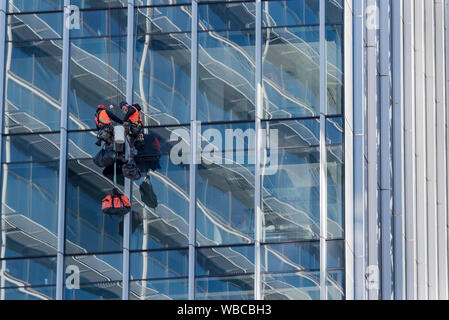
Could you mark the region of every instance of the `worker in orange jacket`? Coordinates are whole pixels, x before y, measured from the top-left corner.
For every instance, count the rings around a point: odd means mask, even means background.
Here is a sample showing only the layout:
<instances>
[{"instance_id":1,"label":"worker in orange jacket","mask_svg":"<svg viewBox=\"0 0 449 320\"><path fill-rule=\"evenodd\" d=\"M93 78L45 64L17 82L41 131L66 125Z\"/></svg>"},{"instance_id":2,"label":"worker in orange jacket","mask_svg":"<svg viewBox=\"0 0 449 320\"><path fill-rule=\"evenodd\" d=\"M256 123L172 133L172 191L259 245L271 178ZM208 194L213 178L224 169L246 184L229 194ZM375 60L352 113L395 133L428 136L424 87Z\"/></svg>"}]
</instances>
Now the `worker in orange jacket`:
<instances>
[{"instance_id":1,"label":"worker in orange jacket","mask_svg":"<svg viewBox=\"0 0 449 320\"><path fill-rule=\"evenodd\" d=\"M126 130L126 134L130 137L130 143L131 153L132 155L135 147L139 150L144 146L143 127L143 123L142 119L141 108L139 104L130 105L125 101L120 103L120 108L126 113L123 122Z\"/></svg>"},{"instance_id":2,"label":"worker in orange jacket","mask_svg":"<svg viewBox=\"0 0 449 320\"><path fill-rule=\"evenodd\" d=\"M101 142L105 140L106 146L111 147L113 146L113 133L114 129L112 120L120 124L123 124L123 121L115 115L103 105L99 105L96 112L95 116L95 120L98 132L96 145L101 146Z\"/></svg>"}]
</instances>

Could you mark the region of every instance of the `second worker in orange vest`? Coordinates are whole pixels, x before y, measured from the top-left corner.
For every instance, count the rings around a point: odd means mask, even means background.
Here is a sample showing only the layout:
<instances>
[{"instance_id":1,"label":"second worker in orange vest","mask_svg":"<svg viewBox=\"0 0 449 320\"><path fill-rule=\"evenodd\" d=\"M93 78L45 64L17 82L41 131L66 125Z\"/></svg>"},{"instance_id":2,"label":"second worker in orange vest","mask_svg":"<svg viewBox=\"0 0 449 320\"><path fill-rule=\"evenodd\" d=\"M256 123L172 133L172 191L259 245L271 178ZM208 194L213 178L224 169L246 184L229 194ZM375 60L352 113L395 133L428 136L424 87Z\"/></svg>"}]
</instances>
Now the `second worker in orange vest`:
<instances>
[{"instance_id":1,"label":"second worker in orange vest","mask_svg":"<svg viewBox=\"0 0 449 320\"><path fill-rule=\"evenodd\" d=\"M127 132L131 139L130 140L131 148L134 149L134 145L138 150L143 146L143 124L142 119L141 108L139 104L130 105L126 102L121 102L120 107L126 114L123 120L123 122L127 128Z\"/></svg>"},{"instance_id":2,"label":"second worker in orange vest","mask_svg":"<svg viewBox=\"0 0 449 320\"><path fill-rule=\"evenodd\" d=\"M106 142L107 146L112 146L113 138L113 125L112 120L120 124L123 124L123 121L115 115L103 105L99 105L96 112L95 116L95 120L97 127L98 131L99 130L97 138L98 138L96 144L101 147L101 142L102 140Z\"/></svg>"}]
</instances>

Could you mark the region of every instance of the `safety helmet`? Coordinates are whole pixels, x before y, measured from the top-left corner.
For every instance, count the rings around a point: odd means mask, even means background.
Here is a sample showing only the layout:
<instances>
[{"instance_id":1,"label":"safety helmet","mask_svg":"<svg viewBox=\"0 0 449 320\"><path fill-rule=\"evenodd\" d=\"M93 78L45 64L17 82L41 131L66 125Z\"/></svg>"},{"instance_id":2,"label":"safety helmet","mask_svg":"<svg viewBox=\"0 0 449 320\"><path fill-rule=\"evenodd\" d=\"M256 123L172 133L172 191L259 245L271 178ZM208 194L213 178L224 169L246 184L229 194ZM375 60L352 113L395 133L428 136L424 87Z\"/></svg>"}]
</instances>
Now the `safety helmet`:
<instances>
[{"instance_id":1,"label":"safety helmet","mask_svg":"<svg viewBox=\"0 0 449 320\"><path fill-rule=\"evenodd\" d=\"M106 109L106 106L102 105L100 105L96 108L99 109Z\"/></svg>"}]
</instances>

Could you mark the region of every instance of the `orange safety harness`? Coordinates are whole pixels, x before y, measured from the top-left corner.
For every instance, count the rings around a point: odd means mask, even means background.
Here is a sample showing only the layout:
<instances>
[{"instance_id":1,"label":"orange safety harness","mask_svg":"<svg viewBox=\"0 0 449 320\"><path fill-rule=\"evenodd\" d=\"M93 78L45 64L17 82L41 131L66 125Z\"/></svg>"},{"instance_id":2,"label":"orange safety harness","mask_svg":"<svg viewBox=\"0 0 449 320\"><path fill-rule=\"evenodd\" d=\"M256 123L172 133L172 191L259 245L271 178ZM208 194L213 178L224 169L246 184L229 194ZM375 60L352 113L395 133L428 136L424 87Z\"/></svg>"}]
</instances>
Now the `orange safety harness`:
<instances>
[{"instance_id":1,"label":"orange safety harness","mask_svg":"<svg viewBox=\"0 0 449 320\"><path fill-rule=\"evenodd\" d=\"M113 215L124 215L128 213L131 208L130 200L126 196L122 194L115 188L112 190L112 194L108 194L102 201L102 210L104 214Z\"/></svg>"},{"instance_id":2,"label":"orange safety harness","mask_svg":"<svg viewBox=\"0 0 449 320\"><path fill-rule=\"evenodd\" d=\"M95 121L98 127L101 127L105 125L112 125L112 122L105 109L99 108L96 113L95 117Z\"/></svg>"},{"instance_id":3,"label":"orange safety harness","mask_svg":"<svg viewBox=\"0 0 449 320\"><path fill-rule=\"evenodd\" d=\"M129 121L134 124L137 125L142 126L142 118L141 113L137 108L133 106L128 106L134 108L135 112L129 117Z\"/></svg>"}]
</instances>

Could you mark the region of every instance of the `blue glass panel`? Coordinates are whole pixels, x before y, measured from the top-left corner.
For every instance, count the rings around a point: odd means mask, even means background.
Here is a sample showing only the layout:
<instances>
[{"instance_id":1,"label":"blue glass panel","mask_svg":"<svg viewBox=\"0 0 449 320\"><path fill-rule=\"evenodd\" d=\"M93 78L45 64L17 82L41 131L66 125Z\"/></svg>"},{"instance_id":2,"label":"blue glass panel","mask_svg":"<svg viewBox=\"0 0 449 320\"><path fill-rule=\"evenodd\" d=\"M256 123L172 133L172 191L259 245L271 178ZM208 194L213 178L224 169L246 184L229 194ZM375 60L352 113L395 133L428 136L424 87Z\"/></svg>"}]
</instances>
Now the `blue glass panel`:
<instances>
[{"instance_id":1,"label":"blue glass panel","mask_svg":"<svg viewBox=\"0 0 449 320\"><path fill-rule=\"evenodd\" d=\"M327 54L327 114L330 115L339 115L343 113L344 99L344 85L343 52L343 25L326 26Z\"/></svg>"},{"instance_id":2,"label":"blue glass panel","mask_svg":"<svg viewBox=\"0 0 449 320\"><path fill-rule=\"evenodd\" d=\"M6 247L5 258L16 257L26 257L55 255L57 242L56 236L57 230L58 182L58 176L59 162L49 162L47 163L32 163L3 165L2 174L4 178L2 186L2 223L4 224L2 240L2 245Z\"/></svg>"},{"instance_id":3,"label":"blue glass panel","mask_svg":"<svg viewBox=\"0 0 449 320\"><path fill-rule=\"evenodd\" d=\"M64 296L64 300L122 300L122 281L115 281L113 282L106 282L91 284L82 284L79 289L69 289L65 287Z\"/></svg>"},{"instance_id":4,"label":"blue glass panel","mask_svg":"<svg viewBox=\"0 0 449 320\"><path fill-rule=\"evenodd\" d=\"M327 152L327 192L328 230L328 239L340 239L344 237L344 182L343 169L344 165L343 160L343 146L334 146L332 147L328 147Z\"/></svg>"},{"instance_id":5,"label":"blue glass panel","mask_svg":"<svg viewBox=\"0 0 449 320\"><path fill-rule=\"evenodd\" d=\"M133 212L131 230L131 249L136 250L143 250L165 248L180 248L188 246L189 199L189 172L188 159L190 152L189 146L190 132L188 128L182 127L160 128L145 129L145 149L135 155L135 159L142 175L141 179L132 183L133 205ZM183 150L187 161L183 163L177 160L175 154L177 150ZM179 140L179 136L187 138L187 140Z\"/></svg>"},{"instance_id":6,"label":"blue glass panel","mask_svg":"<svg viewBox=\"0 0 449 320\"><path fill-rule=\"evenodd\" d=\"M7 136L2 139L3 144L2 161L7 163L18 162L27 162L32 161L36 162L58 160L60 151L60 134L31 134L29 135L19 135Z\"/></svg>"},{"instance_id":7,"label":"blue glass panel","mask_svg":"<svg viewBox=\"0 0 449 320\"><path fill-rule=\"evenodd\" d=\"M136 25L135 29L137 34L158 33L162 32L166 33L171 32L185 32L191 30L191 6L165 6L163 7L151 7L137 8L135 9L136 15L135 20Z\"/></svg>"},{"instance_id":8,"label":"blue glass panel","mask_svg":"<svg viewBox=\"0 0 449 320\"><path fill-rule=\"evenodd\" d=\"M0 289L0 293L4 293L4 300L54 300L56 297L56 286L45 286L39 287L24 287L20 288Z\"/></svg>"},{"instance_id":9,"label":"blue glass panel","mask_svg":"<svg viewBox=\"0 0 449 320\"><path fill-rule=\"evenodd\" d=\"M342 144L343 142L343 132L344 134L343 118L337 117L339 118L327 118L326 121L326 143L329 145L333 145Z\"/></svg>"},{"instance_id":10,"label":"blue glass panel","mask_svg":"<svg viewBox=\"0 0 449 320\"><path fill-rule=\"evenodd\" d=\"M112 105L116 107L113 111L119 116L121 115L118 106L121 101L125 100L126 82L126 37L113 37L111 38L97 38L77 39L71 40L71 55L69 99L69 129L92 129L96 128L94 117L98 105L102 104L106 106Z\"/></svg>"},{"instance_id":11,"label":"blue glass panel","mask_svg":"<svg viewBox=\"0 0 449 320\"><path fill-rule=\"evenodd\" d=\"M186 124L190 122L190 86L191 82L190 75L190 34L184 33L172 34L137 36L136 43L134 82L134 102L138 103L142 106L146 125Z\"/></svg>"},{"instance_id":12,"label":"blue glass panel","mask_svg":"<svg viewBox=\"0 0 449 320\"><path fill-rule=\"evenodd\" d=\"M61 11L60 13L22 14L18 15L8 15L7 27L7 31L6 33L8 41L27 41L36 40L55 39L62 38L62 25L63 15Z\"/></svg>"},{"instance_id":13,"label":"blue glass panel","mask_svg":"<svg viewBox=\"0 0 449 320\"><path fill-rule=\"evenodd\" d=\"M333 23L343 23L344 17L344 0L331 0L333 1L328 0L327 2L326 0L326 24Z\"/></svg>"},{"instance_id":14,"label":"blue glass panel","mask_svg":"<svg viewBox=\"0 0 449 320\"><path fill-rule=\"evenodd\" d=\"M188 273L188 250L169 250L165 251L156 251L131 253L130 258L130 278L133 280L159 279L164 278L170 278L187 277Z\"/></svg>"},{"instance_id":15,"label":"blue glass panel","mask_svg":"<svg viewBox=\"0 0 449 320\"><path fill-rule=\"evenodd\" d=\"M56 258L37 258L35 259L16 259L0 261L2 265L3 273L2 277L5 277L6 282L4 287L31 286L56 285Z\"/></svg>"},{"instance_id":16,"label":"blue glass panel","mask_svg":"<svg viewBox=\"0 0 449 320\"><path fill-rule=\"evenodd\" d=\"M201 163L198 167L197 176L197 209L196 226L197 230L196 241L202 246L240 244L253 242L254 232L254 149L255 135L254 126L252 122L235 124L202 126L202 135L201 144L202 148Z\"/></svg>"},{"instance_id":17,"label":"blue glass panel","mask_svg":"<svg viewBox=\"0 0 449 320\"><path fill-rule=\"evenodd\" d=\"M278 244L262 245L261 252L262 271L269 272L303 271L306 270L319 270L320 266L320 241L315 241L313 242L290 243L282 244Z\"/></svg>"},{"instance_id":18,"label":"blue glass panel","mask_svg":"<svg viewBox=\"0 0 449 320\"><path fill-rule=\"evenodd\" d=\"M332 271L328 272L327 285L328 299L331 300L344 300L345 298L345 279L346 275L344 270L334 270L336 271Z\"/></svg>"},{"instance_id":19,"label":"blue glass panel","mask_svg":"<svg viewBox=\"0 0 449 320\"><path fill-rule=\"evenodd\" d=\"M301 273L262 274L262 292L264 300L320 300L320 287L319 274L318 272L314 273L301 272Z\"/></svg>"},{"instance_id":20,"label":"blue glass panel","mask_svg":"<svg viewBox=\"0 0 449 320\"><path fill-rule=\"evenodd\" d=\"M254 246L236 246L232 247L202 248L196 249L196 265L195 272L196 276L224 276L248 274L254 273Z\"/></svg>"},{"instance_id":21,"label":"blue glass panel","mask_svg":"<svg viewBox=\"0 0 449 320\"><path fill-rule=\"evenodd\" d=\"M94 164L92 160L70 160L68 164L67 186L66 195L66 253L71 254L90 252L110 252L122 250L123 218L116 216L106 216L101 209L101 202L104 197L111 192L113 185L113 167L109 168L99 168ZM120 169L117 167L118 176L117 180L119 189L123 192L123 176Z\"/></svg>"},{"instance_id":22,"label":"blue glass panel","mask_svg":"<svg viewBox=\"0 0 449 320\"><path fill-rule=\"evenodd\" d=\"M130 291L129 296L130 300L188 300L188 281L185 277L185 279L170 279L158 280L136 281L130 281Z\"/></svg>"},{"instance_id":23,"label":"blue glass panel","mask_svg":"<svg viewBox=\"0 0 449 320\"><path fill-rule=\"evenodd\" d=\"M196 278L195 283L195 298L198 300L254 300L254 277L249 275L245 275L243 276L223 277L201 278Z\"/></svg>"},{"instance_id":24,"label":"blue glass panel","mask_svg":"<svg viewBox=\"0 0 449 320\"><path fill-rule=\"evenodd\" d=\"M263 1L262 21L263 27L287 26L319 24L319 1L313 0L282 0L280 1L277 0L273 1Z\"/></svg>"},{"instance_id":25,"label":"blue glass panel","mask_svg":"<svg viewBox=\"0 0 449 320\"><path fill-rule=\"evenodd\" d=\"M64 281L65 285L64 300L117 300L121 298L122 290L122 277L123 258L122 254L100 254L98 255L66 256L64 261L65 269L65 276ZM75 279L79 279L78 284Z\"/></svg>"},{"instance_id":26,"label":"blue glass panel","mask_svg":"<svg viewBox=\"0 0 449 320\"><path fill-rule=\"evenodd\" d=\"M62 41L41 41L37 42L7 43L7 58L10 62L6 71L8 76L6 88L5 123L4 133L41 132L59 130L60 116L61 63L62 47Z\"/></svg>"},{"instance_id":27,"label":"blue glass panel","mask_svg":"<svg viewBox=\"0 0 449 320\"><path fill-rule=\"evenodd\" d=\"M102 8L115 8L126 7L128 1L124 0L71 0L71 5L75 5L79 7L81 9L88 9L93 8L97 9Z\"/></svg>"},{"instance_id":28,"label":"blue glass panel","mask_svg":"<svg viewBox=\"0 0 449 320\"><path fill-rule=\"evenodd\" d=\"M265 29L263 33L263 73L264 101L264 118L278 118L305 117L315 116L319 114L320 91L319 76L320 61L319 44L319 28L315 26Z\"/></svg>"},{"instance_id":29,"label":"blue glass panel","mask_svg":"<svg viewBox=\"0 0 449 320\"><path fill-rule=\"evenodd\" d=\"M255 36L254 31L226 31L224 32L201 32L198 36L199 63L198 68L199 79L198 86L198 120L205 122L247 120L254 119L255 114L255 48Z\"/></svg>"},{"instance_id":30,"label":"blue glass panel","mask_svg":"<svg viewBox=\"0 0 449 320\"><path fill-rule=\"evenodd\" d=\"M25 12L42 11L46 11L63 10L63 0L9 0L8 5L8 12Z\"/></svg>"},{"instance_id":31,"label":"blue glass panel","mask_svg":"<svg viewBox=\"0 0 449 320\"><path fill-rule=\"evenodd\" d=\"M105 36L111 36L126 35L127 31L127 9L113 9L111 10L98 10L80 11L80 28L72 28L70 32L70 37L87 37L96 36L100 37Z\"/></svg>"},{"instance_id":32,"label":"blue glass panel","mask_svg":"<svg viewBox=\"0 0 449 320\"><path fill-rule=\"evenodd\" d=\"M237 30L253 28L255 27L255 2L240 2L236 3L200 4L198 8L199 30Z\"/></svg>"}]
</instances>

